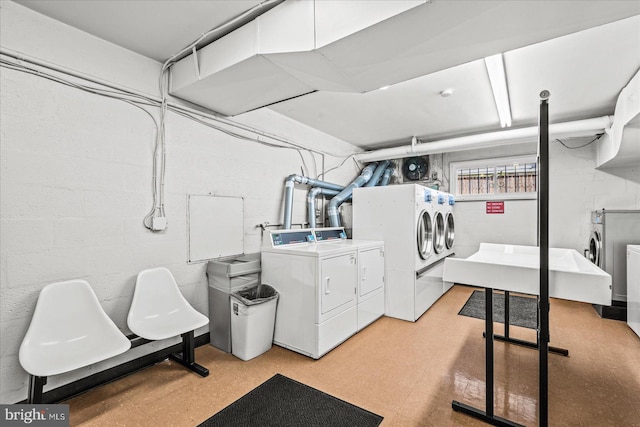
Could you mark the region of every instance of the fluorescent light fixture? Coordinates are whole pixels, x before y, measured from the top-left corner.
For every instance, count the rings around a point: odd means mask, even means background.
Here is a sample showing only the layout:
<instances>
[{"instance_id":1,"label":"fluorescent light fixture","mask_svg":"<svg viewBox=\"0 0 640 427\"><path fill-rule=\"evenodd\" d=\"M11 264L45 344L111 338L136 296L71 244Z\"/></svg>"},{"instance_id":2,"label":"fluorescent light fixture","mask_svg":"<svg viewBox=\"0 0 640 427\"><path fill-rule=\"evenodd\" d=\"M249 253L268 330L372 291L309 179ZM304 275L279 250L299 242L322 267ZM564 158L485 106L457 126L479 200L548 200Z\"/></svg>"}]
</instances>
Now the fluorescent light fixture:
<instances>
[{"instance_id":1,"label":"fluorescent light fixture","mask_svg":"<svg viewBox=\"0 0 640 427\"><path fill-rule=\"evenodd\" d=\"M503 54L498 54L485 58L485 63L489 77L500 121L501 127L511 127L511 120L510 106L507 86L503 58Z\"/></svg>"},{"instance_id":2,"label":"fluorescent light fixture","mask_svg":"<svg viewBox=\"0 0 640 427\"><path fill-rule=\"evenodd\" d=\"M386 86L380 87L379 90L387 90L390 86L388 85Z\"/></svg>"}]
</instances>

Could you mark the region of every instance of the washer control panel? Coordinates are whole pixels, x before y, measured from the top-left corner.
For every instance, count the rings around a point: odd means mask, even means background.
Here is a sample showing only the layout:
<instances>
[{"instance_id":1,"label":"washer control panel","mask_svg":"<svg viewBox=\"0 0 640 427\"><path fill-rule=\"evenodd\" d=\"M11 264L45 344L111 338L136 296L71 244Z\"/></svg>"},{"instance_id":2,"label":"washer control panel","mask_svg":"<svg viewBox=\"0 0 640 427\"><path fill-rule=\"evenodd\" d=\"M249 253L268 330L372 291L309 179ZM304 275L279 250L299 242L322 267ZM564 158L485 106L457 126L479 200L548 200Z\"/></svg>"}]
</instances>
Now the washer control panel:
<instances>
[{"instance_id":1,"label":"washer control panel","mask_svg":"<svg viewBox=\"0 0 640 427\"><path fill-rule=\"evenodd\" d=\"M268 240L268 244L272 247L276 247L315 243L320 242L346 240L347 236L343 227L334 227L330 228L283 230L269 231Z\"/></svg>"}]
</instances>

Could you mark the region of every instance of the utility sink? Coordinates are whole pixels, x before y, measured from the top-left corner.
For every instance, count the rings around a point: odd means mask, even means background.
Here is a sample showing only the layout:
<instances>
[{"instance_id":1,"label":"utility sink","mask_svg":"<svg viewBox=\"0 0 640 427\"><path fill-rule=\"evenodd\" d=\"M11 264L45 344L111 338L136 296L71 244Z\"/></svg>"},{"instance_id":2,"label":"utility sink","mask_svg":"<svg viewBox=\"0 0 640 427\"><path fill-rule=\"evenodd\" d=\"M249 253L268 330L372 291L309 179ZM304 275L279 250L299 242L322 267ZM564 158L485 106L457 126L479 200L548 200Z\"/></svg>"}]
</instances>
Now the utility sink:
<instances>
[{"instance_id":1,"label":"utility sink","mask_svg":"<svg viewBox=\"0 0 640 427\"><path fill-rule=\"evenodd\" d=\"M535 295L539 295L539 248L534 246L507 245L503 244L481 243L478 252L465 259L457 258L447 258L444 264L443 281ZM611 276L573 249L549 248L549 296L563 299L603 305L611 305Z\"/></svg>"}]
</instances>

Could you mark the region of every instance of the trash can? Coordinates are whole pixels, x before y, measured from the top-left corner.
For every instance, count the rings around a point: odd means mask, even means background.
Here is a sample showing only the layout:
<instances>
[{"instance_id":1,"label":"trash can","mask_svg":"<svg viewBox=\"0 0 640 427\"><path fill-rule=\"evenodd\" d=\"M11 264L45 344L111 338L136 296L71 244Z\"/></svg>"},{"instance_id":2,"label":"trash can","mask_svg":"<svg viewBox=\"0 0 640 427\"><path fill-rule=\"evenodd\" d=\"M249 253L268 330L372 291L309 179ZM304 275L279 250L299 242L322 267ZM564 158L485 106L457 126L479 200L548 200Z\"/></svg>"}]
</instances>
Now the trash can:
<instances>
[{"instance_id":1,"label":"trash can","mask_svg":"<svg viewBox=\"0 0 640 427\"><path fill-rule=\"evenodd\" d=\"M231 313L232 354L241 359L247 361L262 354L271 348L273 341L278 292L268 284L260 284L247 287L231 294L231 300L230 305Z\"/></svg>"},{"instance_id":2,"label":"trash can","mask_svg":"<svg viewBox=\"0 0 640 427\"><path fill-rule=\"evenodd\" d=\"M259 282L259 274L261 270L260 253L254 253L223 259L209 261L207 265L207 272L209 288L209 316L210 344L223 351L231 353L232 349L231 334L231 323L230 294L248 286L255 285Z\"/></svg>"}]
</instances>

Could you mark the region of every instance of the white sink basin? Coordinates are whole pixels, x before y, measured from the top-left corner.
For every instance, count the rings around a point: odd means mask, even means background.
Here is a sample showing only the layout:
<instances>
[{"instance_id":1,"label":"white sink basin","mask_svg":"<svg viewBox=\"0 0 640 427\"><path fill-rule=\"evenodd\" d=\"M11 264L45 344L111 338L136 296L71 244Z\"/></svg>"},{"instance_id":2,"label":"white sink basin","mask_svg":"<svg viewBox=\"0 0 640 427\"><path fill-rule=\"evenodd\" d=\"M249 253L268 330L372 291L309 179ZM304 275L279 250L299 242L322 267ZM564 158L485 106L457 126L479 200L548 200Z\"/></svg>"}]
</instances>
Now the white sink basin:
<instances>
[{"instance_id":1,"label":"white sink basin","mask_svg":"<svg viewBox=\"0 0 640 427\"><path fill-rule=\"evenodd\" d=\"M465 259L447 258L444 264L443 281L457 283L535 295L539 295L539 247L527 246L481 243L478 252ZM611 276L573 249L549 248L549 296L564 299L611 306Z\"/></svg>"}]
</instances>

